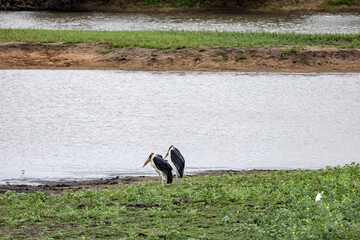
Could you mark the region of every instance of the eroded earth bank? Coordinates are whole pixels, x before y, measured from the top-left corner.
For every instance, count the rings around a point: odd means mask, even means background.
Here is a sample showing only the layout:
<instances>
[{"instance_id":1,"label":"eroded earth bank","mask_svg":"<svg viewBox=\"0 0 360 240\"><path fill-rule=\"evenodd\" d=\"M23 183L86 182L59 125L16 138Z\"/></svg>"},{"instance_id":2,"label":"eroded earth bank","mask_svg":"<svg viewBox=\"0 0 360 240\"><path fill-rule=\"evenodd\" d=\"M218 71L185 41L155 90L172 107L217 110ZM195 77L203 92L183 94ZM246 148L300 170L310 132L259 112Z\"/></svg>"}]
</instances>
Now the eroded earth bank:
<instances>
[{"instance_id":1,"label":"eroded earth bank","mask_svg":"<svg viewBox=\"0 0 360 240\"><path fill-rule=\"evenodd\" d=\"M191 48L159 50L136 47L130 49L124 48L114 48L104 45L80 44L39 44L17 43L0 43L0 69L100 69L127 70L157 70L190 71L257 71L270 72L274 71L287 72L360 72L360 49L344 49L313 47L308 47L304 49L280 48L259 48L255 49L239 48L205 48L197 49Z\"/></svg>"}]
</instances>

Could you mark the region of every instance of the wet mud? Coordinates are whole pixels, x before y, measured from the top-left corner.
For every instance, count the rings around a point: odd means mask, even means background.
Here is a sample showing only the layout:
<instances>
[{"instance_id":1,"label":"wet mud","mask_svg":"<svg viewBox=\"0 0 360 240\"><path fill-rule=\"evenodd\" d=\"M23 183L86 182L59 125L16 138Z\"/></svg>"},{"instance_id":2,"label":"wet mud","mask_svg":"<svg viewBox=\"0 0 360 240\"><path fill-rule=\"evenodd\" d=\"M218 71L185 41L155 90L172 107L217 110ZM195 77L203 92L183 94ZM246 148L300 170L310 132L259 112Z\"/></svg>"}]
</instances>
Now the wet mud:
<instances>
[{"instance_id":1,"label":"wet mud","mask_svg":"<svg viewBox=\"0 0 360 240\"><path fill-rule=\"evenodd\" d=\"M42 181L41 184L43 184L38 186L22 185L0 185L0 195L8 191L23 192L29 193L34 192L40 190L46 193L51 194L59 194L67 190L75 191L84 189L95 190L103 189L116 188L118 185L131 184L144 181L157 181L159 177L140 176L135 177L118 177L106 179L91 180L85 181L50 181L52 182ZM245 171L223 170L217 170L215 171L207 171L201 172L195 175L185 176L186 177L200 176L209 175L209 174L213 175L230 174L228 173L237 174L250 173L254 174L272 170L255 170Z\"/></svg>"}]
</instances>

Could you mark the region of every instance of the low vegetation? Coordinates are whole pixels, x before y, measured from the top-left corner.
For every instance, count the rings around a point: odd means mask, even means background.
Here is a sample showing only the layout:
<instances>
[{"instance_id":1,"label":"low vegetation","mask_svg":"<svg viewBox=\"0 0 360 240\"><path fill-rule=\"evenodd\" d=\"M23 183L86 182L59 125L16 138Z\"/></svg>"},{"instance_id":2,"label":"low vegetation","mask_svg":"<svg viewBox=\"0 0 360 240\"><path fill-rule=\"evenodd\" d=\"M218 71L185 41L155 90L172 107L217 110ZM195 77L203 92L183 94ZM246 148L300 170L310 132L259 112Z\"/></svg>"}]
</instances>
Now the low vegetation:
<instances>
[{"instance_id":1,"label":"low vegetation","mask_svg":"<svg viewBox=\"0 0 360 240\"><path fill-rule=\"evenodd\" d=\"M360 0L326 0L325 2L324 0L323 6L339 6L343 5L352 6L360 6Z\"/></svg>"},{"instance_id":2,"label":"low vegetation","mask_svg":"<svg viewBox=\"0 0 360 240\"><path fill-rule=\"evenodd\" d=\"M65 191L59 195L48 195L40 191L32 193L19 193L9 191L0 196L0 239L24 238L63 239L67 238L84 239L92 238L135 239L143 238L154 239L358 239L360 235L360 165L355 163L341 167L329 167L318 170L274 171L256 173L212 175L185 177L179 185L168 185L159 190L157 181L151 181L119 186L113 189L70 191ZM321 192L325 193L320 201L315 201L315 196Z\"/></svg>"},{"instance_id":3,"label":"low vegetation","mask_svg":"<svg viewBox=\"0 0 360 240\"><path fill-rule=\"evenodd\" d=\"M288 59L288 56L286 52L282 52L280 55L280 60L284 60Z\"/></svg>"},{"instance_id":4,"label":"low vegetation","mask_svg":"<svg viewBox=\"0 0 360 240\"><path fill-rule=\"evenodd\" d=\"M251 48L266 47L271 47L296 46L300 48L306 46L331 46L339 48L356 48L360 47L360 33L350 34L312 34L290 33L252 32L228 32L206 31L180 31L176 30L162 31L94 31L72 30L50 30L28 29L0 29L0 42L15 42L38 43L55 43L62 42L66 44L84 43L103 44L107 44L112 47L118 47L131 48L136 46L146 48L165 49L174 48L172 49L191 48L216 47L247 47Z\"/></svg>"},{"instance_id":5,"label":"low vegetation","mask_svg":"<svg viewBox=\"0 0 360 240\"><path fill-rule=\"evenodd\" d=\"M238 56L237 55L237 60L243 60L247 58L245 50L242 50Z\"/></svg>"}]
</instances>

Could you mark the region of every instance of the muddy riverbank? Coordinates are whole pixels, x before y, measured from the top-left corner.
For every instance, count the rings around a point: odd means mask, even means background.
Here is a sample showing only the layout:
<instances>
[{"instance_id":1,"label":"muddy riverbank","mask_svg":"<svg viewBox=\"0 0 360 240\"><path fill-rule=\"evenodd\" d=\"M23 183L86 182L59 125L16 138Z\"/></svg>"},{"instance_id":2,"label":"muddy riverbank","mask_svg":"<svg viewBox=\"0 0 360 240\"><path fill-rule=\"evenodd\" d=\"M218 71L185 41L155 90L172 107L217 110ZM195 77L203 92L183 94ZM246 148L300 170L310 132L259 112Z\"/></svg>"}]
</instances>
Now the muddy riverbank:
<instances>
[{"instance_id":1,"label":"muddy riverbank","mask_svg":"<svg viewBox=\"0 0 360 240\"><path fill-rule=\"evenodd\" d=\"M117 185L128 184L144 181L149 181L151 180L157 183L158 177L139 176L137 177L126 177L122 178L118 177L106 179L102 179L82 181L43 181L41 185L37 186L23 185L0 185L0 194L4 193L11 190L18 192L34 192L40 190L47 193L58 194L65 190L70 190L74 191L83 189L96 190L116 187ZM201 176L210 174L213 175L230 174L228 173L237 174L251 173L251 174L264 172L265 171L273 171L271 170L255 170L245 171L223 170L217 170L213 171L206 171L196 174L196 176ZM190 175L185 177L191 177Z\"/></svg>"},{"instance_id":2,"label":"muddy riverbank","mask_svg":"<svg viewBox=\"0 0 360 240\"><path fill-rule=\"evenodd\" d=\"M313 47L308 47L304 50L300 50L288 48L262 48L256 49L234 48L207 48L195 49L191 48L159 50L135 47L131 49L123 48L112 48L105 45L79 44L60 44L0 43L0 69L82 69L127 70L161 70L184 71L248 71L277 72L360 72L360 49L344 49Z\"/></svg>"},{"instance_id":3,"label":"muddy riverbank","mask_svg":"<svg viewBox=\"0 0 360 240\"><path fill-rule=\"evenodd\" d=\"M265 12L269 13L280 12L286 13L293 12L360 12L360 5L359 1L343 1L321 0L264 0L260 1L248 0L235 1L229 0L213 0L195 1L191 0L187 1L181 0L155 1L127 0L116 0L112 1L104 0L96 0L94 1L86 0L17 0L13 1L7 0L2 0L0 3L0 9L5 10L16 11L20 10L31 11L47 10L56 11L94 11L117 12L189 12L212 11L243 12L254 12L258 13Z\"/></svg>"}]
</instances>

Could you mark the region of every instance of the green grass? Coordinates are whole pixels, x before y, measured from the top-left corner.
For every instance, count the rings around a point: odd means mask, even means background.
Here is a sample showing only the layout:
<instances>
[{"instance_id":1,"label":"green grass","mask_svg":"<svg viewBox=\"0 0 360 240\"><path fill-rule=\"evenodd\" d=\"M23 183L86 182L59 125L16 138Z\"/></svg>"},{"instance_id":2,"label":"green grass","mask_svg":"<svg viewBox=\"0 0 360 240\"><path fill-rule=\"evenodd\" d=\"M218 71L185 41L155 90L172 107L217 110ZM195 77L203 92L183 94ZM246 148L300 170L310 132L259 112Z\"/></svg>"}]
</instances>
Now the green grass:
<instances>
[{"instance_id":1,"label":"green grass","mask_svg":"<svg viewBox=\"0 0 360 240\"><path fill-rule=\"evenodd\" d=\"M237 56L237 60L242 60L247 59L246 53L245 50L242 50L240 54Z\"/></svg>"},{"instance_id":2,"label":"green grass","mask_svg":"<svg viewBox=\"0 0 360 240\"><path fill-rule=\"evenodd\" d=\"M360 1L358 0L327 0L327 2L325 2L325 5L328 6L339 6L343 5L352 6L360 6Z\"/></svg>"},{"instance_id":3,"label":"green grass","mask_svg":"<svg viewBox=\"0 0 360 240\"><path fill-rule=\"evenodd\" d=\"M104 54L104 55L109 53L113 50L108 47L106 48L105 48L99 51L99 53Z\"/></svg>"},{"instance_id":4,"label":"green grass","mask_svg":"<svg viewBox=\"0 0 360 240\"><path fill-rule=\"evenodd\" d=\"M65 191L60 195L47 195L40 191L29 194L10 191L0 196L0 239L20 238L61 239L71 238L78 239L99 238L122 239L249 239L360 239L360 164L352 164L341 167L330 167L319 170L306 170L267 172L251 174L226 174L219 176L208 175L204 176L187 177L181 181L180 185L168 185L163 189L159 189L156 181L151 181L119 186L115 189L70 191ZM321 201L315 202L315 196L322 191L326 192Z\"/></svg>"},{"instance_id":5,"label":"green grass","mask_svg":"<svg viewBox=\"0 0 360 240\"><path fill-rule=\"evenodd\" d=\"M203 31L177 31L173 30L167 31L94 31L72 30L49 30L27 29L0 29L0 42L8 42L45 43L52 43L63 42L66 44L85 43L98 44L107 44L113 47L118 47L131 48L137 46L145 48L166 49L171 48L175 49L188 48L221 47L247 47L251 48L266 47L272 47L295 46L299 47L310 46L332 46L340 48L355 48L360 47L360 33L352 34L301 34L297 33L241 32L225 32Z\"/></svg>"},{"instance_id":6,"label":"green grass","mask_svg":"<svg viewBox=\"0 0 360 240\"><path fill-rule=\"evenodd\" d=\"M284 60L288 59L288 56L286 52L282 52L280 55L279 59L282 60Z\"/></svg>"}]
</instances>

